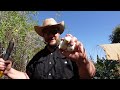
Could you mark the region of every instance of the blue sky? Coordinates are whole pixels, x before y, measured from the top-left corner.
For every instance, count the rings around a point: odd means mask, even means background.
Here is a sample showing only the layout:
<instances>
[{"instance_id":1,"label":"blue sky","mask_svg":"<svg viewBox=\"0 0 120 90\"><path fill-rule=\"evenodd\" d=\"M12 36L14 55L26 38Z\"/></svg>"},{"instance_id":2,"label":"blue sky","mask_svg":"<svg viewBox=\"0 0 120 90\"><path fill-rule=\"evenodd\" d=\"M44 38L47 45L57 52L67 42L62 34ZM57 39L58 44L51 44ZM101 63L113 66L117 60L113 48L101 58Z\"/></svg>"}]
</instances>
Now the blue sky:
<instances>
[{"instance_id":1,"label":"blue sky","mask_svg":"<svg viewBox=\"0 0 120 90\"><path fill-rule=\"evenodd\" d=\"M83 43L85 48L87 52L88 58L91 55L94 59L95 62L96 60L97 53L100 57L104 57L104 51L97 45L106 44L110 43L109 39L109 35L111 35L115 27L120 24L120 11L62 11L58 12L58 15L56 15L56 12L58 11L40 11L38 16L37 18L41 26L42 22L45 18L49 18L51 17L56 18L57 16L57 21L59 22L64 21L66 26L64 33L60 36L63 37L68 33L69 33L78 38L78 40L82 42Z\"/></svg>"}]
</instances>

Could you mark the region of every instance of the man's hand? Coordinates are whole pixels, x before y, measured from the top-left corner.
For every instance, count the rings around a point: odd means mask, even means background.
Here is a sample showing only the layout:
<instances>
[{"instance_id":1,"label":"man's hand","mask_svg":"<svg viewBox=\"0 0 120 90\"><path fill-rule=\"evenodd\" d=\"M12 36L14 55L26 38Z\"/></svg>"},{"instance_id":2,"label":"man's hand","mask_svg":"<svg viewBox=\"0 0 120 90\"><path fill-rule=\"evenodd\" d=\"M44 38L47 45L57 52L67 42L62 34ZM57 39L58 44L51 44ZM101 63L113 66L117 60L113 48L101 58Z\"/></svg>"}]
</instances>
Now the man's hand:
<instances>
[{"instance_id":1,"label":"man's hand","mask_svg":"<svg viewBox=\"0 0 120 90\"><path fill-rule=\"evenodd\" d=\"M70 34L65 35L68 36L70 36L72 38L70 42L71 44L76 43L75 46L75 47L74 51L71 52L70 50L70 52L66 50L60 50L62 54L71 60L75 61L78 67L79 75L81 79L92 79L90 78L94 77L96 70L95 66L94 65L91 61L87 59L87 56L84 48L82 43L78 41L76 37L74 37Z\"/></svg>"},{"instance_id":2,"label":"man's hand","mask_svg":"<svg viewBox=\"0 0 120 90\"><path fill-rule=\"evenodd\" d=\"M4 74L7 74L11 68L12 66L12 62L10 60L6 60L8 61L5 61L6 68L5 69Z\"/></svg>"},{"instance_id":3,"label":"man's hand","mask_svg":"<svg viewBox=\"0 0 120 90\"><path fill-rule=\"evenodd\" d=\"M4 74L7 74L9 70L10 70L12 66L12 62L9 60L6 61L1 58L0 59L0 71L3 71Z\"/></svg>"},{"instance_id":4,"label":"man's hand","mask_svg":"<svg viewBox=\"0 0 120 90\"><path fill-rule=\"evenodd\" d=\"M60 50L63 55L72 60L78 62L76 61L81 61L87 58L86 55L86 53L82 43L78 41L76 37L72 36L71 34L67 34L66 36L70 36L72 38L70 42L71 45L75 43L75 47L74 51L71 52L70 50L70 52L66 50Z\"/></svg>"}]
</instances>

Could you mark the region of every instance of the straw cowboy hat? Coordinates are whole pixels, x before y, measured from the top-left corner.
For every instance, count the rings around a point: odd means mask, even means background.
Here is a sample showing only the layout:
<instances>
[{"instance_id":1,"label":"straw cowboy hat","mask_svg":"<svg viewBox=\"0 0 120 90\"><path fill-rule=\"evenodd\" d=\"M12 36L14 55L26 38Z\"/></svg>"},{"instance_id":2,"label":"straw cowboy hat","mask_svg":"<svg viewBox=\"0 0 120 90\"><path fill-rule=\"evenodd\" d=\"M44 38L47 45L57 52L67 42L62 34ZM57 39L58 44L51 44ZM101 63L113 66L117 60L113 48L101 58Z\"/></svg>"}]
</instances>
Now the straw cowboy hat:
<instances>
[{"instance_id":1,"label":"straw cowboy hat","mask_svg":"<svg viewBox=\"0 0 120 90\"><path fill-rule=\"evenodd\" d=\"M63 33L65 26L64 21L63 21L59 23L57 23L53 18L49 18L47 20L46 18L43 22L43 25L41 26L34 26L35 32L36 30L37 34L43 37L43 30L46 30L44 28L48 27L49 28L55 27L58 28L58 29L61 35ZM50 28L50 30L51 30L51 29Z\"/></svg>"}]
</instances>

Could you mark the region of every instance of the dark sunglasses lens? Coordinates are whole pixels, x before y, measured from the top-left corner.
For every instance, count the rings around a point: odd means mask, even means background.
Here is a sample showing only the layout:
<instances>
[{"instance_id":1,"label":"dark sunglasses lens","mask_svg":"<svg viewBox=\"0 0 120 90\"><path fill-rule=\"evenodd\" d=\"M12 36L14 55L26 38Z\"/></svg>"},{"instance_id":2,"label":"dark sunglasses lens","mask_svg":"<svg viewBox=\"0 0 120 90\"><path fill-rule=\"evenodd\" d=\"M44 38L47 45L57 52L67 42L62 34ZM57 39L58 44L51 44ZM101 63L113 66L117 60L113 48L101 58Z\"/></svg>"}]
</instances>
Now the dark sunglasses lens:
<instances>
[{"instance_id":1,"label":"dark sunglasses lens","mask_svg":"<svg viewBox=\"0 0 120 90\"><path fill-rule=\"evenodd\" d=\"M50 33L55 34L59 33L58 32L58 30L54 30Z\"/></svg>"}]
</instances>

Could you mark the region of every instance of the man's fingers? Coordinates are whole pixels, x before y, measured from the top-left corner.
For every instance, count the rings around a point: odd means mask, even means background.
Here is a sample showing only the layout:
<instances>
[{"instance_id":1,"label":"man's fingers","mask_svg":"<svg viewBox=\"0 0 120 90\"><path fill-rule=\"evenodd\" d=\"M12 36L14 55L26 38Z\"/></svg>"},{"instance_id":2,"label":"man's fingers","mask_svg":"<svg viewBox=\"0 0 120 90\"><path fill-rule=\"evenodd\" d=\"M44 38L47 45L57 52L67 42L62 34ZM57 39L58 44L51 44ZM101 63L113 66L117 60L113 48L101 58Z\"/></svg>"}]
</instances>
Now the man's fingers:
<instances>
[{"instance_id":1,"label":"man's fingers","mask_svg":"<svg viewBox=\"0 0 120 90\"><path fill-rule=\"evenodd\" d=\"M6 69L9 70L11 68L12 64L13 63L9 60L7 60L6 62L5 60L6 67L7 65Z\"/></svg>"},{"instance_id":2,"label":"man's fingers","mask_svg":"<svg viewBox=\"0 0 120 90\"><path fill-rule=\"evenodd\" d=\"M6 65L5 67L5 65L0 65L0 71L3 70L5 70Z\"/></svg>"},{"instance_id":3,"label":"man's fingers","mask_svg":"<svg viewBox=\"0 0 120 90\"><path fill-rule=\"evenodd\" d=\"M0 59L0 68L4 68L5 66L4 60L1 58Z\"/></svg>"},{"instance_id":4,"label":"man's fingers","mask_svg":"<svg viewBox=\"0 0 120 90\"><path fill-rule=\"evenodd\" d=\"M5 60L6 68L4 72L4 74L7 74L9 70L10 70L12 66L12 62L9 60L7 60L6 62Z\"/></svg>"},{"instance_id":5,"label":"man's fingers","mask_svg":"<svg viewBox=\"0 0 120 90\"><path fill-rule=\"evenodd\" d=\"M5 63L4 62L0 62L0 66L5 66Z\"/></svg>"},{"instance_id":6,"label":"man's fingers","mask_svg":"<svg viewBox=\"0 0 120 90\"><path fill-rule=\"evenodd\" d=\"M82 43L79 41L77 41L76 44L76 49L82 53L84 52L84 48Z\"/></svg>"},{"instance_id":7,"label":"man's fingers","mask_svg":"<svg viewBox=\"0 0 120 90\"><path fill-rule=\"evenodd\" d=\"M0 57L0 62L5 62L2 57L1 59Z\"/></svg>"},{"instance_id":8,"label":"man's fingers","mask_svg":"<svg viewBox=\"0 0 120 90\"><path fill-rule=\"evenodd\" d=\"M9 60L5 61L5 64L11 64L11 62L12 61Z\"/></svg>"},{"instance_id":9,"label":"man's fingers","mask_svg":"<svg viewBox=\"0 0 120 90\"><path fill-rule=\"evenodd\" d=\"M60 48L61 53L66 56L67 55L68 56L69 55L68 51L64 50L61 50Z\"/></svg>"},{"instance_id":10,"label":"man's fingers","mask_svg":"<svg viewBox=\"0 0 120 90\"><path fill-rule=\"evenodd\" d=\"M70 36L71 38L74 37L70 34L66 34L66 36Z\"/></svg>"},{"instance_id":11,"label":"man's fingers","mask_svg":"<svg viewBox=\"0 0 120 90\"><path fill-rule=\"evenodd\" d=\"M72 43L76 43L78 41L76 37L72 37L71 41L69 42Z\"/></svg>"},{"instance_id":12,"label":"man's fingers","mask_svg":"<svg viewBox=\"0 0 120 90\"><path fill-rule=\"evenodd\" d=\"M71 37L71 41L68 43L71 45L75 45L74 51L77 51L81 53L84 53L84 49L83 44L79 41L78 40L78 39L70 34L66 34L66 37Z\"/></svg>"},{"instance_id":13,"label":"man's fingers","mask_svg":"<svg viewBox=\"0 0 120 90\"><path fill-rule=\"evenodd\" d=\"M5 63L1 62L0 63L0 70L4 70L6 66Z\"/></svg>"}]
</instances>

